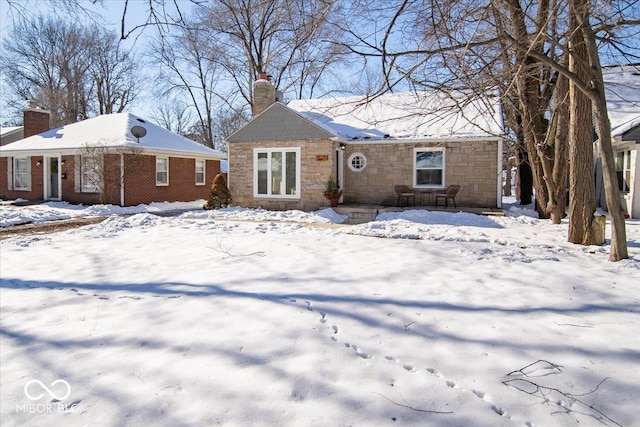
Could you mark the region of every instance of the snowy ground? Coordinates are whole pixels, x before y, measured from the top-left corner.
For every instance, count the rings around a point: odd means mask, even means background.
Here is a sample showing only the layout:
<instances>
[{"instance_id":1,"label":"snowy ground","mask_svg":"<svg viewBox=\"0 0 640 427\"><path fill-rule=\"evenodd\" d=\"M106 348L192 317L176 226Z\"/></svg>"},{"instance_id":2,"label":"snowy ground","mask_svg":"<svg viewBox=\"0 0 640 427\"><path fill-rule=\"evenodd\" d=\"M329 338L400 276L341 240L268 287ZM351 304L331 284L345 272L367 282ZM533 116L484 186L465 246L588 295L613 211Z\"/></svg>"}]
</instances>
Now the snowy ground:
<instances>
[{"instance_id":1,"label":"snowy ground","mask_svg":"<svg viewBox=\"0 0 640 427\"><path fill-rule=\"evenodd\" d=\"M607 262L608 247L583 247L566 243L567 224L555 225L529 217L482 217L470 214L417 211L382 216L368 224L333 228L310 223L341 222L331 209L314 214L230 209L213 212L192 210L175 217L161 217L145 212L129 216L113 215L101 223L50 235L15 237L1 242L0 285L0 420L2 425L129 426L229 425L356 426L413 425L446 426L640 426L638 403L640 399L640 222L627 221L630 259L617 263ZM48 205L24 208L0 207L0 220L53 217L56 208L73 217L90 215L84 208ZM168 209L170 205L138 210Z\"/></svg>"}]
</instances>

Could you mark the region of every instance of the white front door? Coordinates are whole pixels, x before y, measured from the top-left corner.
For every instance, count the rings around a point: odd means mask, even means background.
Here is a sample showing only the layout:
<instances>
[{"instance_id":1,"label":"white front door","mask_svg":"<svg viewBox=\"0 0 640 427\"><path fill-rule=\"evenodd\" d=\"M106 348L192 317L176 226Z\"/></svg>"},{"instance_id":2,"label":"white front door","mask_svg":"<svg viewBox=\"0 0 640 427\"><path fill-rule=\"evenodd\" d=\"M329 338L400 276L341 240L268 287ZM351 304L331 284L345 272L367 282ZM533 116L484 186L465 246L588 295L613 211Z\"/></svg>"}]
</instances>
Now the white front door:
<instances>
[{"instance_id":1,"label":"white front door","mask_svg":"<svg viewBox=\"0 0 640 427\"><path fill-rule=\"evenodd\" d=\"M59 157L45 157L44 183L45 193L45 200L61 200L61 187L60 161Z\"/></svg>"}]
</instances>

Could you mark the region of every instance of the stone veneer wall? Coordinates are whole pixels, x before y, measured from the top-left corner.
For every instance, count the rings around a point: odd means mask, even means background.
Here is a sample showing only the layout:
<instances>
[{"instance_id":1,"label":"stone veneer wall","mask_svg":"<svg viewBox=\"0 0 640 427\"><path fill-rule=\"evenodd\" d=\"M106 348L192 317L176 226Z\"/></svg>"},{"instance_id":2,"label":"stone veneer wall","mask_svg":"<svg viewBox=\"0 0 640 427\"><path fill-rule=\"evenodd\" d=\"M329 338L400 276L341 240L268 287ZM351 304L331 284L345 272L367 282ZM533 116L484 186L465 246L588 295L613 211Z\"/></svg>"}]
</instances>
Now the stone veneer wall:
<instances>
[{"instance_id":1,"label":"stone veneer wall","mask_svg":"<svg viewBox=\"0 0 640 427\"><path fill-rule=\"evenodd\" d=\"M257 143L234 142L229 144L228 157L230 166L228 183L233 199L233 205L252 208L263 208L277 210L299 209L308 211L318 209L329 205L323 195L328 179L336 179L336 151L338 144L328 140L303 140L301 141L265 141ZM254 161L253 156L254 148L283 148L299 147L301 159L301 184L300 199L253 198L253 173ZM318 160L317 156L326 156L328 160Z\"/></svg>"},{"instance_id":2,"label":"stone veneer wall","mask_svg":"<svg viewBox=\"0 0 640 427\"><path fill-rule=\"evenodd\" d=\"M400 143L402 144L386 143L348 144L344 153L344 203L395 205L397 200L393 185L402 185L413 186L414 160L414 147L446 147L445 162L445 185L458 184L462 187L456 198L457 205L473 207L497 207L498 141L476 142L463 141L432 144ZM349 156L355 152L361 152L367 159L367 166L360 172L353 172L347 165ZM415 203L420 204L420 194ZM426 195L424 202L429 203ZM432 198L431 204L436 201Z\"/></svg>"}]
</instances>

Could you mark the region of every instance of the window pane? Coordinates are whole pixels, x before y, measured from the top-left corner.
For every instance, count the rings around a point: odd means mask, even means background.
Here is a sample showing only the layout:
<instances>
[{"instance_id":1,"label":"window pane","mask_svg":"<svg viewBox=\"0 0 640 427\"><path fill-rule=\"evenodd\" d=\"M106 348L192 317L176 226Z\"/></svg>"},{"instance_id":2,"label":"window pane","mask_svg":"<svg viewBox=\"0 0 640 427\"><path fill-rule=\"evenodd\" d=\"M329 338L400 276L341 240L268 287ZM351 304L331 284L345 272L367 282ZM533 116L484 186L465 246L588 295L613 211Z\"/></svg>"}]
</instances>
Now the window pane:
<instances>
[{"instance_id":1,"label":"window pane","mask_svg":"<svg viewBox=\"0 0 640 427\"><path fill-rule=\"evenodd\" d=\"M416 171L416 185L442 185L442 170L436 169L424 169Z\"/></svg>"},{"instance_id":2,"label":"window pane","mask_svg":"<svg viewBox=\"0 0 640 427\"><path fill-rule=\"evenodd\" d=\"M267 153L258 153L258 194L267 194L268 172L268 164Z\"/></svg>"},{"instance_id":3,"label":"window pane","mask_svg":"<svg viewBox=\"0 0 640 427\"><path fill-rule=\"evenodd\" d=\"M431 168L440 169L443 167L443 160L442 151L429 151L427 152L418 152L416 160L416 168L419 169L433 169Z\"/></svg>"},{"instance_id":4,"label":"window pane","mask_svg":"<svg viewBox=\"0 0 640 427\"><path fill-rule=\"evenodd\" d=\"M14 181L14 188L25 189L29 187L30 180L27 159L25 158L15 158Z\"/></svg>"},{"instance_id":5,"label":"window pane","mask_svg":"<svg viewBox=\"0 0 640 427\"><path fill-rule=\"evenodd\" d=\"M204 184L205 182L205 161L201 160L196 160L196 172L195 174L196 184Z\"/></svg>"},{"instance_id":6,"label":"window pane","mask_svg":"<svg viewBox=\"0 0 640 427\"><path fill-rule=\"evenodd\" d=\"M156 178L157 184L168 184L168 159L156 158Z\"/></svg>"},{"instance_id":7,"label":"window pane","mask_svg":"<svg viewBox=\"0 0 640 427\"><path fill-rule=\"evenodd\" d=\"M293 195L297 194L296 183L296 167L297 161L295 152L286 152L286 195Z\"/></svg>"},{"instance_id":8,"label":"window pane","mask_svg":"<svg viewBox=\"0 0 640 427\"><path fill-rule=\"evenodd\" d=\"M283 152L273 152L271 159L271 172L272 174L271 179L272 185L271 194L275 195L279 195L284 193L282 186L283 186Z\"/></svg>"},{"instance_id":9,"label":"window pane","mask_svg":"<svg viewBox=\"0 0 640 427\"><path fill-rule=\"evenodd\" d=\"M97 191L100 181L100 167L99 158L96 156L82 156L80 161L81 167L81 178L82 190L90 192L93 191Z\"/></svg>"}]
</instances>

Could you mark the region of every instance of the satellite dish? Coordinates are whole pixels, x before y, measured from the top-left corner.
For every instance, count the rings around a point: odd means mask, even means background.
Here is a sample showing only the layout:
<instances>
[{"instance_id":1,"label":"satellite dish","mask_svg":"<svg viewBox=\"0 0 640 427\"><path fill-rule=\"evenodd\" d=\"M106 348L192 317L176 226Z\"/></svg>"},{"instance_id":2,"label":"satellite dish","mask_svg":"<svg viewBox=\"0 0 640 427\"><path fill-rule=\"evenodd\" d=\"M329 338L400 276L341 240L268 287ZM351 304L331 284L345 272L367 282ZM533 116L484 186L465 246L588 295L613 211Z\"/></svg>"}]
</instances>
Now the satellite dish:
<instances>
[{"instance_id":1,"label":"satellite dish","mask_svg":"<svg viewBox=\"0 0 640 427\"><path fill-rule=\"evenodd\" d=\"M147 132L145 128L141 126L133 126L130 130L132 135L137 138L137 139L139 143L139 139L145 136Z\"/></svg>"}]
</instances>

